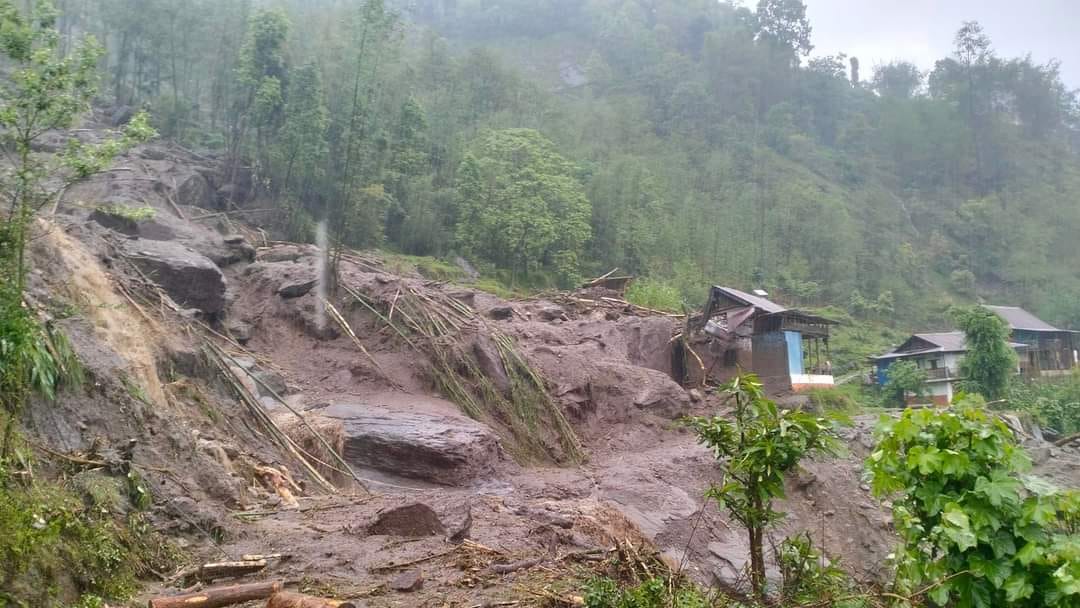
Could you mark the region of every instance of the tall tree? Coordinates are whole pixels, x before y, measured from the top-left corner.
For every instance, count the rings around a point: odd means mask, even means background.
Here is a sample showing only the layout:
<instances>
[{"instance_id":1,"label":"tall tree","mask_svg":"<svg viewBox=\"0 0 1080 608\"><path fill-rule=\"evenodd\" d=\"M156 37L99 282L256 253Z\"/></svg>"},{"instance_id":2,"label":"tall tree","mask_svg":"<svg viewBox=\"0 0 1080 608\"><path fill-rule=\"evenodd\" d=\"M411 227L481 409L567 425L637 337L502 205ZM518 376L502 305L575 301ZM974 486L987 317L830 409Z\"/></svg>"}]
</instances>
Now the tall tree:
<instances>
[{"instance_id":1,"label":"tall tree","mask_svg":"<svg viewBox=\"0 0 1080 608\"><path fill-rule=\"evenodd\" d=\"M880 65L875 67L872 82L873 90L883 97L890 97L902 99L910 99L918 93L923 81L923 74L915 64L905 61L896 61Z\"/></svg>"},{"instance_id":2,"label":"tall tree","mask_svg":"<svg viewBox=\"0 0 1080 608\"><path fill-rule=\"evenodd\" d=\"M983 307L977 306L955 311L954 316L958 327L964 332L967 351L959 366L965 390L982 395L988 399L998 399L1003 395L1017 369L1017 355L1009 344L1010 331L1007 324L998 315Z\"/></svg>"},{"instance_id":3,"label":"tall tree","mask_svg":"<svg viewBox=\"0 0 1080 608\"><path fill-rule=\"evenodd\" d=\"M467 159L462 168L463 178L458 187L458 220L457 243L461 250L498 266L511 269L516 277L543 268L554 270L559 276L563 285L569 286L579 278L579 256L591 233L589 221L591 206L576 175L577 168L558 153L553 143L534 130L510 129L486 133L469 147L475 159Z\"/></svg>"},{"instance_id":4,"label":"tall tree","mask_svg":"<svg viewBox=\"0 0 1080 608\"><path fill-rule=\"evenodd\" d=\"M68 53L60 51L60 35L56 27L56 11L48 0L37 1L30 9L19 9L12 0L0 0L0 53L11 68L0 91L0 148L11 163L0 174L0 295L0 404L10 412L18 410L31 387L50 396L65 374L62 358L48 331L39 326L31 310L24 303L27 269L26 251L37 211L56 202L66 185L102 170L121 151L154 135L143 114L134 118L122 137L87 146L72 137L62 154L41 155L33 147L45 133L70 129L81 115L88 111L95 92L97 63L102 51L93 38L85 38ZM0 448L0 460L7 455L8 437L15 417L9 417Z\"/></svg>"},{"instance_id":5,"label":"tall tree","mask_svg":"<svg viewBox=\"0 0 1080 608\"><path fill-rule=\"evenodd\" d=\"M254 151L258 162L255 173L256 179L266 178L260 174L269 169L270 138L280 126L285 103L284 92L287 82L287 71L285 49L289 28L289 19L282 10L260 10L251 17L243 45L240 50L236 77L245 90L244 96L237 101L232 114L232 143L230 151L232 162L231 181L234 186L240 158L244 151L250 129L255 128Z\"/></svg>"}]
</instances>

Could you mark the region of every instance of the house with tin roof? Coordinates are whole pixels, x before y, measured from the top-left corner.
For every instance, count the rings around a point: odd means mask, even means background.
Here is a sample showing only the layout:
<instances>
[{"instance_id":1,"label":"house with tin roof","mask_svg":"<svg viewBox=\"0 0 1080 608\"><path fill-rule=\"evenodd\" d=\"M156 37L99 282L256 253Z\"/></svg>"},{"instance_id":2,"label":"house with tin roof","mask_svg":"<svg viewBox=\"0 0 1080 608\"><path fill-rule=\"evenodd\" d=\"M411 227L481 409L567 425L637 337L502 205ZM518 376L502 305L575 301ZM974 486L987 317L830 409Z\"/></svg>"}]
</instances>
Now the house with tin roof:
<instances>
[{"instance_id":1,"label":"house with tin roof","mask_svg":"<svg viewBox=\"0 0 1080 608\"><path fill-rule=\"evenodd\" d=\"M892 351L873 358L875 382L882 386L888 381L888 370L894 364L900 361L912 361L927 374L927 394L922 396L908 395L907 400L909 404L923 403L927 402L939 405L949 405L957 391L957 383L963 379L959 372L959 364L967 350L964 333L957 331L952 332L922 333L913 335ZM1022 357L1027 345L1014 342L1010 344Z\"/></svg>"},{"instance_id":2,"label":"house with tin roof","mask_svg":"<svg viewBox=\"0 0 1080 608\"><path fill-rule=\"evenodd\" d=\"M1075 331L1059 329L1043 321L1031 313L1017 306L984 306L1003 319L1010 328L1010 345L1018 354L1018 374L1031 378L1052 376L1068 373L1080 359L1077 352L1080 342ZM956 392L956 385L962 378L959 373L959 363L967 350L963 333L958 331L914 334L902 344L889 352L873 358L875 382L883 386L888 378L888 368L898 361L914 361L928 376L928 394L920 398L909 396L909 403L927 401L943 405L950 403Z\"/></svg>"},{"instance_id":3,"label":"house with tin roof","mask_svg":"<svg viewBox=\"0 0 1080 608\"><path fill-rule=\"evenodd\" d=\"M726 381L742 370L750 370L758 375L768 391L774 394L832 386L834 382L829 355L829 334L833 321L805 311L787 308L769 299L767 293L760 290L750 293L729 287L713 286L704 310L690 319L690 352L686 352L681 341L676 343L673 350L673 375L683 384L718 383Z\"/></svg>"},{"instance_id":4,"label":"house with tin roof","mask_svg":"<svg viewBox=\"0 0 1080 608\"><path fill-rule=\"evenodd\" d=\"M1080 346L1080 339L1076 331L1060 329L1049 324L1022 308L1007 306L989 306L984 306L1001 317L1010 327L1010 340L1027 346L1020 358L1020 373L1027 377L1044 377L1062 375L1076 367L1080 358L1077 351Z\"/></svg>"}]
</instances>

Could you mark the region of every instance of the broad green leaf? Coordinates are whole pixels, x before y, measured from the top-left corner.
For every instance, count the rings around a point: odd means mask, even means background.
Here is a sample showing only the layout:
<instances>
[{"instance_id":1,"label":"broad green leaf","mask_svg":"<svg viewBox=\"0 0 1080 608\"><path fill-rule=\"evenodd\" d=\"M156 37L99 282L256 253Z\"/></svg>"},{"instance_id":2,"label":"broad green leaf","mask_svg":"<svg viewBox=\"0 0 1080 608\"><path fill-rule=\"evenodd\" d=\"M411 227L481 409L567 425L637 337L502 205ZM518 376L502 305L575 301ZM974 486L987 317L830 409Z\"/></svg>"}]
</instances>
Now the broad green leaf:
<instances>
[{"instance_id":1,"label":"broad green leaf","mask_svg":"<svg viewBox=\"0 0 1080 608\"><path fill-rule=\"evenodd\" d=\"M1035 590L1029 579L1027 572L1016 572L1009 577L1005 582L1003 588L1006 593L1006 600L1013 602L1030 597Z\"/></svg>"},{"instance_id":2,"label":"broad green leaf","mask_svg":"<svg viewBox=\"0 0 1080 608\"><path fill-rule=\"evenodd\" d=\"M971 531L968 517L956 503L949 503L945 508L942 514L943 527L946 534L958 547L962 551L969 549L975 546L978 542L975 534Z\"/></svg>"}]
</instances>

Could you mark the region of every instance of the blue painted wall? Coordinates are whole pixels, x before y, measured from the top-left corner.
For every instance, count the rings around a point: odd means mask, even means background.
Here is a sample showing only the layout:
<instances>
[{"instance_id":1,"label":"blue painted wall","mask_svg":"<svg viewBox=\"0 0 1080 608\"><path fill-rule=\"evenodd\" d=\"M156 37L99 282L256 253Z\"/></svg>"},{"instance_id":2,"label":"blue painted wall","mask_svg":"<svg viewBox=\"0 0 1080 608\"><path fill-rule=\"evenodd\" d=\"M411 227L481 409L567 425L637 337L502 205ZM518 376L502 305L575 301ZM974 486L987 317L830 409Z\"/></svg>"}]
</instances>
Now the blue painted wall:
<instances>
[{"instance_id":1,"label":"blue painted wall","mask_svg":"<svg viewBox=\"0 0 1080 608\"><path fill-rule=\"evenodd\" d=\"M879 360L876 364L876 378L877 384L882 386L886 383L889 366L897 360L895 359L886 359L884 360Z\"/></svg>"},{"instance_id":2,"label":"blue painted wall","mask_svg":"<svg viewBox=\"0 0 1080 608\"><path fill-rule=\"evenodd\" d=\"M802 338L800 332L788 331L784 331L784 335L787 347L789 373L792 375L800 375L804 373L803 368Z\"/></svg>"}]
</instances>

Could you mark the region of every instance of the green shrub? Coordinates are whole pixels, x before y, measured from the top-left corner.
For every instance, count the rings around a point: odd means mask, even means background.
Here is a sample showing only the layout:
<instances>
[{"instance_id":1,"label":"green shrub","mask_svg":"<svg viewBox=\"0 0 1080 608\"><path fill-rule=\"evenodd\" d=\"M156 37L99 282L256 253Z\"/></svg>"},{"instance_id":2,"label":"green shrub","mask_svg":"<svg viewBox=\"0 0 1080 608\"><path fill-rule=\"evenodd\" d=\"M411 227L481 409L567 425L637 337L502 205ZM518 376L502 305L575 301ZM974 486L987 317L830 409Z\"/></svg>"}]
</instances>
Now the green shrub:
<instances>
[{"instance_id":1,"label":"green shrub","mask_svg":"<svg viewBox=\"0 0 1080 608\"><path fill-rule=\"evenodd\" d=\"M761 382L752 373L739 376L723 388L735 403L734 420L719 416L691 418L690 423L702 444L709 448L723 469L723 484L711 487L706 494L747 530L750 553L750 575L753 594L760 602L765 600L765 575L764 542L766 528L783 516L772 507L775 499L784 497L785 475L797 466L804 456L815 453L834 453L838 446L832 422L797 410L780 410L774 402L766 398Z\"/></svg>"},{"instance_id":2,"label":"green shrub","mask_svg":"<svg viewBox=\"0 0 1080 608\"><path fill-rule=\"evenodd\" d=\"M147 494L136 474L117 479L100 472L85 472L75 475L71 484L43 479L38 472L30 482L28 455L16 433L12 439L12 459L0 459L0 608L28 606L56 606L72 600L78 608L104 605L101 599L124 600L136 590L136 576L154 569L160 571L173 567L179 558L175 550L152 530L141 509L148 507Z\"/></svg>"},{"instance_id":3,"label":"green shrub","mask_svg":"<svg viewBox=\"0 0 1080 608\"><path fill-rule=\"evenodd\" d=\"M1057 434L1066 435L1080 432L1080 374L1074 373L1064 378L1056 379L1041 379L1032 381L1017 379L1010 383L1007 396L1007 404L1012 409L1030 414L1036 418L1040 424Z\"/></svg>"},{"instance_id":4,"label":"green shrub","mask_svg":"<svg viewBox=\"0 0 1080 608\"><path fill-rule=\"evenodd\" d=\"M927 373L923 370L913 361L896 361L889 366L886 373L886 381L883 386L886 401L893 405L902 406L906 404L906 394L911 393L918 397L925 393L928 377Z\"/></svg>"},{"instance_id":5,"label":"green shrub","mask_svg":"<svg viewBox=\"0 0 1080 608\"><path fill-rule=\"evenodd\" d=\"M782 585L780 606L829 606L833 608L860 608L867 605L867 599L857 594L852 580L840 567L838 563L827 557L815 546L809 533L805 532L785 539L775 549L776 560L780 570Z\"/></svg>"},{"instance_id":6,"label":"green shrub","mask_svg":"<svg viewBox=\"0 0 1080 608\"><path fill-rule=\"evenodd\" d=\"M585 608L704 608L713 605L702 592L692 585L684 583L673 583L662 578L656 577L629 588L621 588L616 581L606 578L597 578L588 582L584 596Z\"/></svg>"},{"instance_id":7,"label":"green shrub","mask_svg":"<svg viewBox=\"0 0 1080 608\"><path fill-rule=\"evenodd\" d=\"M655 279L643 278L632 282L626 293L626 300L633 304L647 308L669 312L683 312L684 300L678 288L667 283Z\"/></svg>"},{"instance_id":8,"label":"green shrub","mask_svg":"<svg viewBox=\"0 0 1080 608\"><path fill-rule=\"evenodd\" d=\"M1031 464L1005 424L985 412L978 398L969 398L952 408L907 410L897 419L884 416L876 432L878 444L867 463L876 495L893 499L893 519L902 544L896 555L898 593L906 595L922 589L934 605L980 608L1064 608L1080 606L1080 493L1074 490L1062 491L1022 475Z\"/></svg>"}]
</instances>

